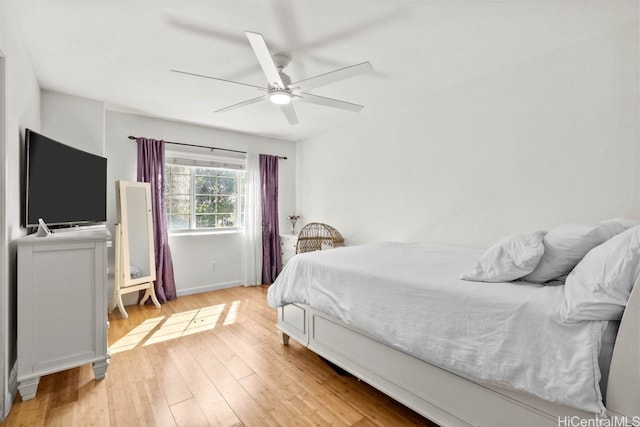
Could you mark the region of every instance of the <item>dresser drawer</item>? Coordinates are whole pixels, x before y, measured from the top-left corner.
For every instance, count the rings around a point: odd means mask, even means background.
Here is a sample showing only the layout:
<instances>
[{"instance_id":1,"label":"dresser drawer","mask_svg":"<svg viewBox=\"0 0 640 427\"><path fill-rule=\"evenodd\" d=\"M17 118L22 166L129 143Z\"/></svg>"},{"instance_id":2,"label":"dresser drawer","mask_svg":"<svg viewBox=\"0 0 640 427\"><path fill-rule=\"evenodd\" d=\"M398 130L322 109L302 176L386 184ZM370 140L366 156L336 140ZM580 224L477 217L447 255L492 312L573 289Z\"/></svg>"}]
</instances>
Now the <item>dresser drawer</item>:
<instances>
[{"instance_id":1,"label":"dresser drawer","mask_svg":"<svg viewBox=\"0 0 640 427\"><path fill-rule=\"evenodd\" d=\"M287 263L296 253L297 235L287 234L280 235L281 257L283 265Z\"/></svg>"}]
</instances>

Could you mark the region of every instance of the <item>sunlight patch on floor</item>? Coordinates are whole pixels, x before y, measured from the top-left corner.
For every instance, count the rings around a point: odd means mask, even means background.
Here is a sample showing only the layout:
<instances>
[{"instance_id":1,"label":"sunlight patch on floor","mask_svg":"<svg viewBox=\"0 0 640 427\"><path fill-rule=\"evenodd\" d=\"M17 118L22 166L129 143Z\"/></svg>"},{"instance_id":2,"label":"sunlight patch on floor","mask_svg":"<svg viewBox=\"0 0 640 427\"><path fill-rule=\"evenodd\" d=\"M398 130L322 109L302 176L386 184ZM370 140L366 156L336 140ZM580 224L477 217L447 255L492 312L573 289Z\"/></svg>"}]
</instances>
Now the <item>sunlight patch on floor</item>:
<instances>
[{"instance_id":1,"label":"sunlight patch on floor","mask_svg":"<svg viewBox=\"0 0 640 427\"><path fill-rule=\"evenodd\" d=\"M110 353L114 354L130 350L139 345L146 346L214 329L218 324L223 314L227 308L227 304L219 304L198 309L178 313L168 316L162 316L146 320L119 339L109 347ZM236 300L229 305L222 327L235 323L241 302Z\"/></svg>"},{"instance_id":2,"label":"sunlight patch on floor","mask_svg":"<svg viewBox=\"0 0 640 427\"><path fill-rule=\"evenodd\" d=\"M228 313L224 321L223 325L226 326L235 323L237 317L237 313L240 305L240 301L234 301L232 303Z\"/></svg>"},{"instance_id":3,"label":"sunlight patch on floor","mask_svg":"<svg viewBox=\"0 0 640 427\"><path fill-rule=\"evenodd\" d=\"M164 316L148 319L147 319L113 344L109 348L110 353L113 354L133 349L148 336L150 332L160 324L165 318Z\"/></svg>"}]
</instances>

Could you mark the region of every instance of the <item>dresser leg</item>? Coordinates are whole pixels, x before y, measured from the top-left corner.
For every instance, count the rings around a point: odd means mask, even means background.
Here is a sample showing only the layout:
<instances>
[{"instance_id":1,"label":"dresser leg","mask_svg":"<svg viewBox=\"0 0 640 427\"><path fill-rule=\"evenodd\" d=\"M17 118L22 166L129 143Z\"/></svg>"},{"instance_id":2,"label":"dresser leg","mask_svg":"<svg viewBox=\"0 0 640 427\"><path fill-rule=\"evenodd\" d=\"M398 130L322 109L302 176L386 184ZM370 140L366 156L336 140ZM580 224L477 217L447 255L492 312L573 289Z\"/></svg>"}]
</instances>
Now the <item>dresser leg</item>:
<instances>
[{"instance_id":1,"label":"dresser leg","mask_svg":"<svg viewBox=\"0 0 640 427\"><path fill-rule=\"evenodd\" d=\"M108 361L109 360L106 359L94 362L93 361L92 368L93 366L94 375L96 380L104 379L106 375L106 373L108 366Z\"/></svg>"},{"instance_id":2,"label":"dresser leg","mask_svg":"<svg viewBox=\"0 0 640 427\"><path fill-rule=\"evenodd\" d=\"M19 382L18 388L22 399L24 401L32 399L35 397L40 378L39 375L38 377L30 378Z\"/></svg>"}]
</instances>

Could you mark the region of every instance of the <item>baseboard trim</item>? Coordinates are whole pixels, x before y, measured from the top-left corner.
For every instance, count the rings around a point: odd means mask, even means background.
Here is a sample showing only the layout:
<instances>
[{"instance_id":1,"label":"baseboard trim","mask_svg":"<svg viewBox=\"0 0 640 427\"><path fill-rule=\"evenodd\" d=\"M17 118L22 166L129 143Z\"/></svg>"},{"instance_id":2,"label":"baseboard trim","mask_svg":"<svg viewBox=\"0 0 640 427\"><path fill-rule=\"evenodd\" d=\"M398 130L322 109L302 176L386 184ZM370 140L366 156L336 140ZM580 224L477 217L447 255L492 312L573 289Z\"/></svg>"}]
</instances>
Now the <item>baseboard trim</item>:
<instances>
[{"instance_id":1,"label":"baseboard trim","mask_svg":"<svg viewBox=\"0 0 640 427\"><path fill-rule=\"evenodd\" d=\"M176 296L183 296L224 289L241 286L241 281L237 280L236 281L232 281L213 284L189 288L183 289L176 289ZM136 305L138 296L139 295L131 293L123 296L123 302L125 306L132 305ZM112 301L109 302L109 307L112 307Z\"/></svg>"},{"instance_id":2,"label":"baseboard trim","mask_svg":"<svg viewBox=\"0 0 640 427\"><path fill-rule=\"evenodd\" d=\"M178 289L176 292L177 296L183 296L218 290L230 288L237 287L241 285L240 281L232 281L228 282L225 282L208 285L195 287L184 289Z\"/></svg>"}]
</instances>

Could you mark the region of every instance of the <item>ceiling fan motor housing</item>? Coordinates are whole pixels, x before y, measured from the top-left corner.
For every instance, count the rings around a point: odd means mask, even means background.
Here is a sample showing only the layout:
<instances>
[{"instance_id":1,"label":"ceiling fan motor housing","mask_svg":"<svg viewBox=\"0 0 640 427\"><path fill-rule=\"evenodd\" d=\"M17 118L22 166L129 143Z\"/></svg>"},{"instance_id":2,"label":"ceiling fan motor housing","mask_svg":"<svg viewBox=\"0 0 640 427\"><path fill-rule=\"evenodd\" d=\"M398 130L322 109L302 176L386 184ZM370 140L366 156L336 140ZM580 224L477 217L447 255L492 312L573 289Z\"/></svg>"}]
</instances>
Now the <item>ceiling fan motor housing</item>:
<instances>
[{"instance_id":1,"label":"ceiling fan motor housing","mask_svg":"<svg viewBox=\"0 0 640 427\"><path fill-rule=\"evenodd\" d=\"M284 85L283 89L287 89L291 84L291 79L288 75L283 72L283 69L291 62L291 58L288 54L282 53L277 53L272 55L272 59L277 69L279 75Z\"/></svg>"}]
</instances>

